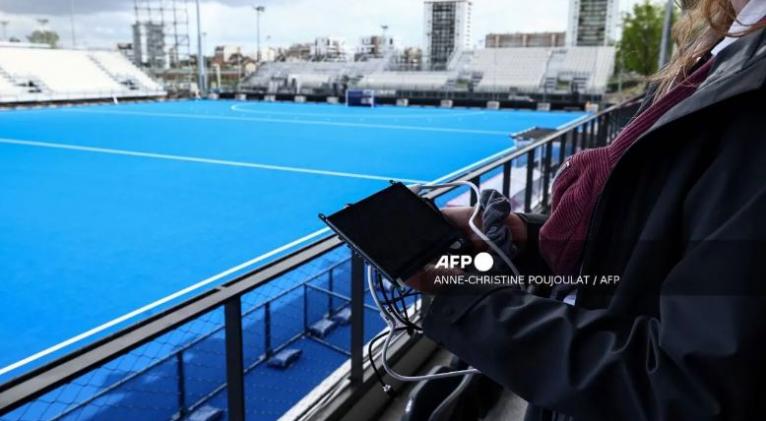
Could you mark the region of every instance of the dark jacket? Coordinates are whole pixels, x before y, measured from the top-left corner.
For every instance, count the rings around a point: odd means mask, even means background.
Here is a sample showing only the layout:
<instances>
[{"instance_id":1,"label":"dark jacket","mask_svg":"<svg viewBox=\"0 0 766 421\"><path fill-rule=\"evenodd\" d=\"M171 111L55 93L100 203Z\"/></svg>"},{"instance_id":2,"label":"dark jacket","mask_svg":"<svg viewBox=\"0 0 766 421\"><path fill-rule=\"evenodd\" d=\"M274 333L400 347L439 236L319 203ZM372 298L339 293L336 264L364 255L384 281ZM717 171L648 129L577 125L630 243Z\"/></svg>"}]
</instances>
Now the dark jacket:
<instances>
[{"instance_id":1,"label":"dark jacket","mask_svg":"<svg viewBox=\"0 0 766 421\"><path fill-rule=\"evenodd\" d=\"M720 52L708 78L691 97L675 106L631 146L613 170L594 212L583 257L581 274L621 276L620 284L580 287L575 306L508 287L497 289L480 296L437 296L424 322L425 334L532 404L526 419L541 420L749 420L766 418L766 194L766 37L763 30L749 35ZM539 226L528 224L533 236Z\"/></svg>"}]
</instances>

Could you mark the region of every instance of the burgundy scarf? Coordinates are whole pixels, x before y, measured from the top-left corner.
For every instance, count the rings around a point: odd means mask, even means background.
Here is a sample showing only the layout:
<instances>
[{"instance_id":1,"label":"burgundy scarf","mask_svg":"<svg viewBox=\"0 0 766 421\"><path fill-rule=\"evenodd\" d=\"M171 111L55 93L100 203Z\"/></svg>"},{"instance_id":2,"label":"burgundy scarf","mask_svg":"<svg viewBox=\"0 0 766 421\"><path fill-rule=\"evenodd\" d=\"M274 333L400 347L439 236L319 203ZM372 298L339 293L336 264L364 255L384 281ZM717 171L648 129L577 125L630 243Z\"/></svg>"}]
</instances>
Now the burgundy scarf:
<instances>
[{"instance_id":1,"label":"burgundy scarf","mask_svg":"<svg viewBox=\"0 0 766 421\"><path fill-rule=\"evenodd\" d=\"M577 153L564 163L553 185L551 215L540 231L540 244L541 254L554 272L558 274L576 274L581 257L592 214L597 201L612 170L627 149L644 133L656 123L659 118L676 105L693 94L701 83L706 79L714 60L709 59L685 80L640 114L626 126L612 143L604 147L587 150Z\"/></svg>"}]
</instances>

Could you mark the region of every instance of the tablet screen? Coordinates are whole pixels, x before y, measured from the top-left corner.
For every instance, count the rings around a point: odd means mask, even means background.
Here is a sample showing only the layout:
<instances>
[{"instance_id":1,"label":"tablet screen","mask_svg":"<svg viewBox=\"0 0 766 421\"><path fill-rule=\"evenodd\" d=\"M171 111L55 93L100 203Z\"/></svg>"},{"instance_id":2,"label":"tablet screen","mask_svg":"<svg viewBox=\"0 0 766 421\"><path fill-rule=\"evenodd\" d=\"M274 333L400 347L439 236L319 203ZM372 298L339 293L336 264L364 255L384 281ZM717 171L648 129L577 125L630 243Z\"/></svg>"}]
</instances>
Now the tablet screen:
<instances>
[{"instance_id":1,"label":"tablet screen","mask_svg":"<svg viewBox=\"0 0 766 421\"><path fill-rule=\"evenodd\" d=\"M348 243L392 280L404 280L413 275L426 264L437 258L446 252L449 246L462 238L460 231L449 224L442 214L402 184L397 183L375 194L326 218L326 222Z\"/></svg>"}]
</instances>

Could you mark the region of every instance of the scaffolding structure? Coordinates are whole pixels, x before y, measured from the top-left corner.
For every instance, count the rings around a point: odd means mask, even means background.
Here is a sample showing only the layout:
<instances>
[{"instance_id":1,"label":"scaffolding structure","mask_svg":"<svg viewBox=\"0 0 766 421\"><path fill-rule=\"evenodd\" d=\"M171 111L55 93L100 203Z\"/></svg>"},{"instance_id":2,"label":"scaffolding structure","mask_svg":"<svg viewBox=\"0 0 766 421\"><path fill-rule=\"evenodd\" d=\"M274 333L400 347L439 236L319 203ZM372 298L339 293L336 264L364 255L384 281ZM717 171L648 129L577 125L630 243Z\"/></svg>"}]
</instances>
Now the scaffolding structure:
<instances>
[{"instance_id":1,"label":"scaffolding structure","mask_svg":"<svg viewBox=\"0 0 766 421\"><path fill-rule=\"evenodd\" d=\"M188 9L188 0L134 0L135 20L133 27L133 38L134 60L136 64L154 71L159 71L183 68L190 65L191 42L190 35L190 15Z\"/></svg>"}]
</instances>

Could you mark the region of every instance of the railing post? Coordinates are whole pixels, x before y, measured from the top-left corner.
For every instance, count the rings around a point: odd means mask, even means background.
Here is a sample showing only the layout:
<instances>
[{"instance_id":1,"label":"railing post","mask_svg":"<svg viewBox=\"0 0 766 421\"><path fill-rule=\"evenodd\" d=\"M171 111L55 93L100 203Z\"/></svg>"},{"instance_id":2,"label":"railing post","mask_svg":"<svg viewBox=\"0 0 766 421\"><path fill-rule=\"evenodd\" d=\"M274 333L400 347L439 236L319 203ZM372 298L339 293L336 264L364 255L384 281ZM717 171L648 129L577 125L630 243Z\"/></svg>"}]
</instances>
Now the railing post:
<instances>
[{"instance_id":1,"label":"railing post","mask_svg":"<svg viewBox=\"0 0 766 421\"><path fill-rule=\"evenodd\" d=\"M333 270L335 269L330 269L328 273L328 290L332 292L334 292L334 281ZM333 296L330 294L328 294L328 307L327 312L328 316L332 314L334 310L333 303Z\"/></svg>"},{"instance_id":2,"label":"railing post","mask_svg":"<svg viewBox=\"0 0 766 421\"><path fill-rule=\"evenodd\" d=\"M308 307L309 303L308 296L308 288L306 283L302 284L303 292L303 328L304 332L308 332L309 327L308 312Z\"/></svg>"},{"instance_id":3,"label":"railing post","mask_svg":"<svg viewBox=\"0 0 766 421\"><path fill-rule=\"evenodd\" d=\"M240 297L238 296L231 299L224 304L225 316L226 369L227 383L228 419L232 421L245 421L244 380L244 371L243 348L241 302Z\"/></svg>"},{"instance_id":4,"label":"railing post","mask_svg":"<svg viewBox=\"0 0 766 421\"><path fill-rule=\"evenodd\" d=\"M603 117L599 116L594 120L593 137L593 142L592 147L597 147L601 146L601 139L602 125Z\"/></svg>"},{"instance_id":5,"label":"railing post","mask_svg":"<svg viewBox=\"0 0 766 421\"><path fill-rule=\"evenodd\" d=\"M508 161L503 164L502 194L510 199L510 192L512 172L512 161Z\"/></svg>"},{"instance_id":6,"label":"railing post","mask_svg":"<svg viewBox=\"0 0 766 421\"><path fill-rule=\"evenodd\" d=\"M272 353L272 345L271 322L271 314L270 305L271 301L267 301L264 305L264 353L266 358L270 357Z\"/></svg>"},{"instance_id":7,"label":"railing post","mask_svg":"<svg viewBox=\"0 0 766 421\"><path fill-rule=\"evenodd\" d=\"M560 145L559 154L558 165L562 165L567 156L566 152L567 142L567 138L571 132L569 132L559 137Z\"/></svg>"},{"instance_id":8,"label":"railing post","mask_svg":"<svg viewBox=\"0 0 766 421\"><path fill-rule=\"evenodd\" d=\"M473 189L471 189L470 194L470 205L473 206L477 203L478 199L478 198L476 194ZM479 176L475 178L470 180L470 183L474 184L477 188L480 188L481 184L481 180Z\"/></svg>"},{"instance_id":9,"label":"railing post","mask_svg":"<svg viewBox=\"0 0 766 421\"><path fill-rule=\"evenodd\" d=\"M527 213L531 212L532 206L533 180L535 160L535 153L536 149L531 149L527 154L527 169L526 180L525 195L524 208Z\"/></svg>"},{"instance_id":10,"label":"railing post","mask_svg":"<svg viewBox=\"0 0 766 421\"><path fill-rule=\"evenodd\" d=\"M551 177L551 156L553 152L553 142L556 140L552 140L545 144L545 155L542 168L543 176L543 183L542 202L543 208L546 212L549 208L549 192Z\"/></svg>"},{"instance_id":11,"label":"railing post","mask_svg":"<svg viewBox=\"0 0 766 421\"><path fill-rule=\"evenodd\" d=\"M350 336L351 366L350 380L353 386L361 384L363 380L364 323L364 263L361 257L352 252L351 265L351 332Z\"/></svg>"},{"instance_id":12,"label":"railing post","mask_svg":"<svg viewBox=\"0 0 766 421\"><path fill-rule=\"evenodd\" d=\"M611 117L611 113L608 113L603 116L603 128L601 144L600 146L605 146L610 143L611 139L612 124Z\"/></svg>"},{"instance_id":13,"label":"railing post","mask_svg":"<svg viewBox=\"0 0 766 421\"><path fill-rule=\"evenodd\" d=\"M186 391L185 370L183 358L183 349L175 354L176 358L177 376L177 385L178 391L177 400L179 409L178 412L178 418L182 419L186 417L187 408L186 401Z\"/></svg>"}]
</instances>

